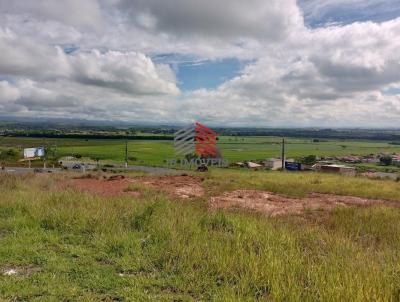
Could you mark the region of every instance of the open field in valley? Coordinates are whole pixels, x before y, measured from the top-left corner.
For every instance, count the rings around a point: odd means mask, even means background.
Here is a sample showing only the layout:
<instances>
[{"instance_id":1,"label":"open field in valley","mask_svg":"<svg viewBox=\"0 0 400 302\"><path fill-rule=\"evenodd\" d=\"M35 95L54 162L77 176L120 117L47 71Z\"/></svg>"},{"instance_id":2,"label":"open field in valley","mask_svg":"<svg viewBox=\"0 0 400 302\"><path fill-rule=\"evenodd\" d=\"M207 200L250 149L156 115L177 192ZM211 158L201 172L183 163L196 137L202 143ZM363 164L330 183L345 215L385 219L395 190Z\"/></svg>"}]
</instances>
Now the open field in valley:
<instances>
[{"instance_id":1,"label":"open field in valley","mask_svg":"<svg viewBox=\"0 0 400 302\"><path fill-rule=\"evenodd\" d=\"M0 300L23 301L74 300L93 301L366 301L400 301L400 187L397 181L312 172L299 173L210 168L207 173L173 171L174 175L150 175L143 172L120 174L93 171L89 174L75 173L0 174ZM125 141L109 139L31 138L2 137L0 141L0 149L50 146L48 156L56 158L73 155L106 163L123 163L125 155ZM286 138L286 156L294 158L310 155L325 156L363 155L382 153L400 153L400 145L377 141L335 140L316 141L303 138ZM230 161L260 160L281 155L280 137L250 137L221 136L218 143L224 157ZM174 157L173 140L129 140L128 145L130 165L165 165L164 160Z\"/></svg>"},{"instance_id":2,"label":"open field in valley","mask_svg":"<svg viewBox=\"0 0 400 302\"><path fill-rule=\"evenodd\" d=\"M255 301L397 301L400 297L400 211L396 201L400 202L400 190L397 182L321 174L296 174L273 172L252 172L214 170L200 175L171 178L137 175L114 179L104 174L97 174L79 179L71 179L71 174L61 175L0 175L0 299L18 301L66 300L107 301ZM297 213L272 216L259 209L229 207L218 210L211 201L239 189L243 192L267 192L273 196L305 198L311 193L330 193L328 200L323 194L318 198L327 203L330 198L340 199L340 195L383 199L381 203L340 204L324 209L306 209ZM108 194L104 187L114 188L113 194ZM275 203L275 199L266 198L263 202Z\"/></svg>"},{"instance_id":3,"label":"open field in valley","mask_svg":"<svg viewBox=\"0 0 400 302\"><path fill-rule=\"evenodd\" d=\"M123 162L125 157L125 141L119 140L103 140L31 138L22 138L4 137L0 139L0 148L6 148L11 147L18 148L38 146L52 146L55 150L57 156L66 156L74 154L78 154L83 157L98 158L104 161L112 161ZM286 138L286 153L287 157L297 157L306 156L311 154L319 156L341 156L353 154L358 155L376 154L380 152L387 152L389 153L400 152L400 145L392 145L386 142L347 140L326 140L322 142L315 142L311 139L306 139ZM276 157L280 155L281 144L281 138L273 137L244 137L222 136L219 140L218 145L224 157L232 162L236 161L253 160L262 160L269 157ZM174 157L173 142L169 140L164 141L140 140L131 140L128 144L129 155L131 164L159 165L163 165L165 159Z\"/></svg>"}]
</instances>

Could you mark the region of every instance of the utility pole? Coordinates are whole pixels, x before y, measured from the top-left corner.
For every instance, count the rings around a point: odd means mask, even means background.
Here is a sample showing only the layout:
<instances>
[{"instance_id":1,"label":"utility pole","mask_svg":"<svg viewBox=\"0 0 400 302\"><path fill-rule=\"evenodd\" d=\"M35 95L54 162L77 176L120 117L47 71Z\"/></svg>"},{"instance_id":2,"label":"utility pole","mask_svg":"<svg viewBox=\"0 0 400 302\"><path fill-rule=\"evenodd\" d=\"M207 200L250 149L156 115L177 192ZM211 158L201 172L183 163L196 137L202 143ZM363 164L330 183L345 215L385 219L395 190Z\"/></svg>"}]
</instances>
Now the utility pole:
<instances>
[{"instance_id":1,"label":"utility pole","mask_svg":"<svg viewBox=\"0 0 400 302\"><path fill-rule=\"evenodd\" d=\"M56 161L57 158L56 156L57 150L57 146L56 142L53 146L53 151L52 149L53 155L53 169L55 166L54 162L56 162L57 162L57 165L58 163L58 160Z\"/></svg>"},{"instance_id":2,"label":"utility pole","mask_svg":"<svg viewBox=\"0 0 400 302\"><path fill-rule=\"evenodd\" d=\"M43 164L43 168L46 169L47 159L47 154L48 148L45 148L48 146L44 147L43 145L44 154L43 159L44 159Z\"/></svg>"},{"instance_id":3,"label":"utility pole","mask_svg":"<svg viewBox=\"0 0 400 302\"><path fill-rule=\"evenodd\" d=\"M128 168L128 140L126 140L125 145L125 168Z\"/></svg>"},{"instance_id":4,"label":"utility pole","mask_svg":"<svg viewBox=\"0 0 400 302\"><path fill-rule=\"evenodd\" d=\"M282 171L286 170L285 169L285 140L286 139L282 138L282 148L281 152L282 151L281 155L282 165Z\"/></svg>"},{"instance_id":5,"label":"utility pole","mask_svg":"<svg viewBox=\"0 0 400 302\"><path fill-rule=\"evenodd\" d=\"M47 149L46 151L47 147L46 140L44 137L43 142L43 147L42 147L44 152L43 157L43 169L46 169L46 163L47 159L46 157L47 153L46 155Z\"/></svg>"}]
</instances>

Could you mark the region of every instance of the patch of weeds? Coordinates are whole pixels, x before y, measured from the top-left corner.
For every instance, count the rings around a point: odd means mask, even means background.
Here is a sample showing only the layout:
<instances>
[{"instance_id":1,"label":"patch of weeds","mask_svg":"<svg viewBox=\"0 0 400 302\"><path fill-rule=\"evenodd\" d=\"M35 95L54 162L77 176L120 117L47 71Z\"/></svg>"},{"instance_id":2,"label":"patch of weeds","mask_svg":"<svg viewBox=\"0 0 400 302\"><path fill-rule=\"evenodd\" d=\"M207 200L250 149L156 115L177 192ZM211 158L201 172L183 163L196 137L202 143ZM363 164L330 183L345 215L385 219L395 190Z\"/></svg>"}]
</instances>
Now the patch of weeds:
<instances>
[{"instance_id":1,"label":"patch of weeds","mask_svg":"<svg viewBox=\"0 0 400 302\"><path fill-rule=\"evenodd\" d=\"M147 186L139 183L135 183L128 186L128 187L124 189L124 192L131 192L140 193L142 196L147 197L156 195L161 193L161 190L151 186Z\"/></svg>"},{"instance_id":2,"label":"patch of weeds","mask_svg":"<svg viewBox=\"0 0 400 302\"><path fill-rule=\"evenodd\" d=\"M14 207L9 206L5 205L1 205L0 208L0 218L7 218L13 216L16 212L16 208Z\"/></svg>"},{"instance_id":3,"label":"patch of weeds","mask_svg":"<svg viewBox=\"0 0 400 302\"><path fill-rule=\"evenodd\" d=\"M267 285L263 285L259 286L254 285L250 287L250 289L253 294L252 296L254 296L257 301L267 299L271 292L271 288Z\"/></svg>"},{"instance_id":4,"label":"patch of weeds","mask_svg":"<svg viewBox=\"0 0 400 302\"><path fill-rule=\"evenodd\" d=\"M44 229L45 230L49 230L47 231L54 230L58 227L57 226L54 221L50 218L44 218L40 223L40 227Z\"/></svg>"},{"instance_id":5,"label":"patch of weeds","mask_svg":"<svg viewBox=\"0 0 400 302\"><path fill-rule=\"evenodd\" d=\"M26 179L26 176L21 176L19 179L16 175L4 174L0 175L0 188L6 191L19 189L20 181L22 181Z\"/></svg>"},{"instance_id":6,"label":"patch of weeds","mask_svg":"<svg viewBox=\"0 0 400 302\"><path fill-rule=\"evenodd\" d=\"M86 173L88 174L85 174L78 176L73 177L73 179L98 179L100 178L99 175L94 175L90 173Z\"/></svg>"},{"instance_id":7,"label":"patch of weeds","mask_svg":"<svg viewBox=\"0 0 400 302\"><path fill-rule=\"evenodd\" d=\"M322 184L322 181L320 179L316 178L312 179L310 183L315 185Z\"/></svg>"},{"instance_id":8,"label":"patch of weeds","mask_svg":"<svg viewBox=\"0 0 400 302\"><path fill-rule=\"evenodd\" d=\"M143 211L139 213L134 215L131 222L131 226L133 230L140 231L146 231L151 221L152 216L159 205L159 203L153 203L147 206L146 206L144 210Z\"/></svg>"},{"instance_id":9,"label":"patch of weeds","mask_svg":"<svg viewBox=\"0 0 400 302\"><path fill-rule=\"evenodd\" d=\"M126 300L122 297L117 295L108 295L104 296L101 300L102 301L122 301Z\"/></svg>"},{"instance_id":10,"label":"patch of weeds","mask_svg":"<svg viewBox=\"0 0 400 302\"><path fill-rule=\"evenodd\" d=\"M235 231L235 226L233 222L227 218L225 214L220 211L210 216L206 216L201 219L200 223L201 227L202 227L208 230L225 232L232 233Z\"/></svg>"},{"instance_id":11,"label":"patch of weeds","mask_svg":"<svg viewBox=\"0 0 400 302\"><path fill-rule=\"evenodd\" d=\"M140 193L143 189L143 186L135 183L130 185L122 191L126 192L136 192Z\"/></svg>"},{"instance_id":12,"label":"patch of weeds","mask_svg":"<svg viewBox=\"0 0 400 302\"><path fill-rule=\"evenodd\" d=\"M123 242L114 242L110 244L108 250L107 249L107 254L110 254L114 256L121 257L125 254L125 246Z\"/></svg>"}]
</instances>

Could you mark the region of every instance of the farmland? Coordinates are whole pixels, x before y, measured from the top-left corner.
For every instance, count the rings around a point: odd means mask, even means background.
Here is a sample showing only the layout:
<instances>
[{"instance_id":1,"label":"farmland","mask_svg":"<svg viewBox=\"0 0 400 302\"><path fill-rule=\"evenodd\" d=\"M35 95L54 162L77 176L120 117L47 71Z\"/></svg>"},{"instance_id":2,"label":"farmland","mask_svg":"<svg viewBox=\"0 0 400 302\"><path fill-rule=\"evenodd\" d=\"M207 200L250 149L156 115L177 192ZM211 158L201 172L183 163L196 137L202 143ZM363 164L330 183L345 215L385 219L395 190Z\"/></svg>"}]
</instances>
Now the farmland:
<instances>
[{"instance_id":1,"label":"farmland","mask_svg":"<svg viewBox=\"0 0 400 302\"><path fill-rule=\"evenodd\" d=\"M291 301L394 301L399 299L400 210L395 206L380 205L363 207L341 206L332 211L314 210L300 214L271 217L257 212L234 209L219 210L210 208L208 198L236 189L256 189L294 196L305 196L311 192L345 194L370 198L400 199L398 184L392 181L372 180L335 175L309 174L303 176L288 173L215 170L192 179L204 188L204 195L183 199L164 191L161 185L157 186L157 178L146 178L130 175L130 180L137 181L118 196L105 196L82 192L72 187L60 189L59 184L70 180L68 175L0 175L0 224L1 228L0 263L0 298L8 300L67 300L190 301L251 301L258 300ZM83 183L107 181L85 178ZM151 180L156 186L146 185ZM101 179L107 175L98 174Z\"/></svg>"},{"instance_id":2,"label":"farmland","mask_svg":"<svg viewBox=\"0 0 400 302\"><path fill-rule=\"evenodd\" d=\"M97 158L105 162L111 161L116 162L123 162L125 157L125 140L119 140L74 139L62 138L38 138L4 137L0 139L0 148L7 148L11 147L18 148L37 146L52 146L57 157L79 154L83 157L93 158ZM387 152L389 153L400 152L400 146L391 144L387 142L350 140L333 140L313 141L312 139L298 138L286 138L286 157L297 157L306 156L312 154L319 156L340 156L352 154L359 155L364 155L372 153ZM275 157L280 155L281 143L281 138L277 137L231 136L220 136L218 144L224 157L231 161L260 160L270 157ZM163 165L165 159L174 157L173 142L170 140L130 140L128 143L128 150L131 164L158 165Z\"/></svg>"}]
</instances>

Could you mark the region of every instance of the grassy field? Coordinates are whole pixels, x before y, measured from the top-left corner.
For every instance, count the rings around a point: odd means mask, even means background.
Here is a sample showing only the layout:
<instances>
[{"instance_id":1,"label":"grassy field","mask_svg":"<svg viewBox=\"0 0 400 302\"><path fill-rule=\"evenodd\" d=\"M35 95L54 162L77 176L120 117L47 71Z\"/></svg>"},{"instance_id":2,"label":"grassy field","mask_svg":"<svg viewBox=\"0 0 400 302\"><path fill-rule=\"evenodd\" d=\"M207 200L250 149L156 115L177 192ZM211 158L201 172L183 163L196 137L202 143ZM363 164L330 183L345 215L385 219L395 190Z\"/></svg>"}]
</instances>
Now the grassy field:
<instances>
[{"instance_id":1,"label":"grassy field","mask_svg":"<svg viewBox=\"0 0 400 302\"><path fill-rule=\"evenodd\" d=\"M266 190L292 197L304 197L313 192L353 196L400 201L400 186L398 182L377 179L373 180L360 176L356 177L342 175L311 172L299 173L268 171L256 171L250 172L246 170L213 169L209 174L210 176L207 180L207 186L214 189L213 193L215 194L240 188Z\"/></svg>"},{"instance_id":2,"label":"grassy field","mask_svg":"<svg viewBox=\"0 0 400 302\"><path fill-rule=\"evenodd\" d=\"M21 148L44 145L53 146L57 146L56 151L57 156L64 156L74 154L79 154L85 157L98 158L102 160L123 162L125 157L125 142L120 140L47 139L33 138L15 138L5 137L0 140L0 148L15 147ZM344 141L332 140L321 142L316 142L306 139L293 139L287 138L286 151L287 157L297 157L306 156L311 154L319 156L335 156L355 154L360 155L383 152L400 152L400 146L392 145L382 142ZM221 136L218 144L224 157L231 161L236 161L264 159L270 157L275 157L280 155L280 138L272 137L231 137ZM148 140L138 141L129 141L128 147L129 151L129 156L135 158L131 164L163 165L163 160L174 157L172 141L154 141Z\"/></svg>"},{"instance_id":3,"label":"grassy field","mask_svg":"<svg viewBox=\"0 0 400 302\"><path fill-rule=\"evenodd\" d=\"M400 294L400 209L382 206L339 209L327 215L292 216L271 218L248 212L218 212L207 210L206 197L190 201L175 200L159 191L142 188L142 197L108 198L95 197L70 190L59 192L55 188L57 176L42 175L12 176L0 175L0 268L2 272L12 268L21 273L12 276L0 275L0 299L19 301L100 301L255 301L399 301ZM217 170L204 175L205 185L212 194L236 188L260 188L295 196L303 196L309 192L325 192L400 200L400 191L396 182L341 177L336 175L305 174L304 179L295 174L259 172L230 172Z\"/></svg>"}]
</instances>

